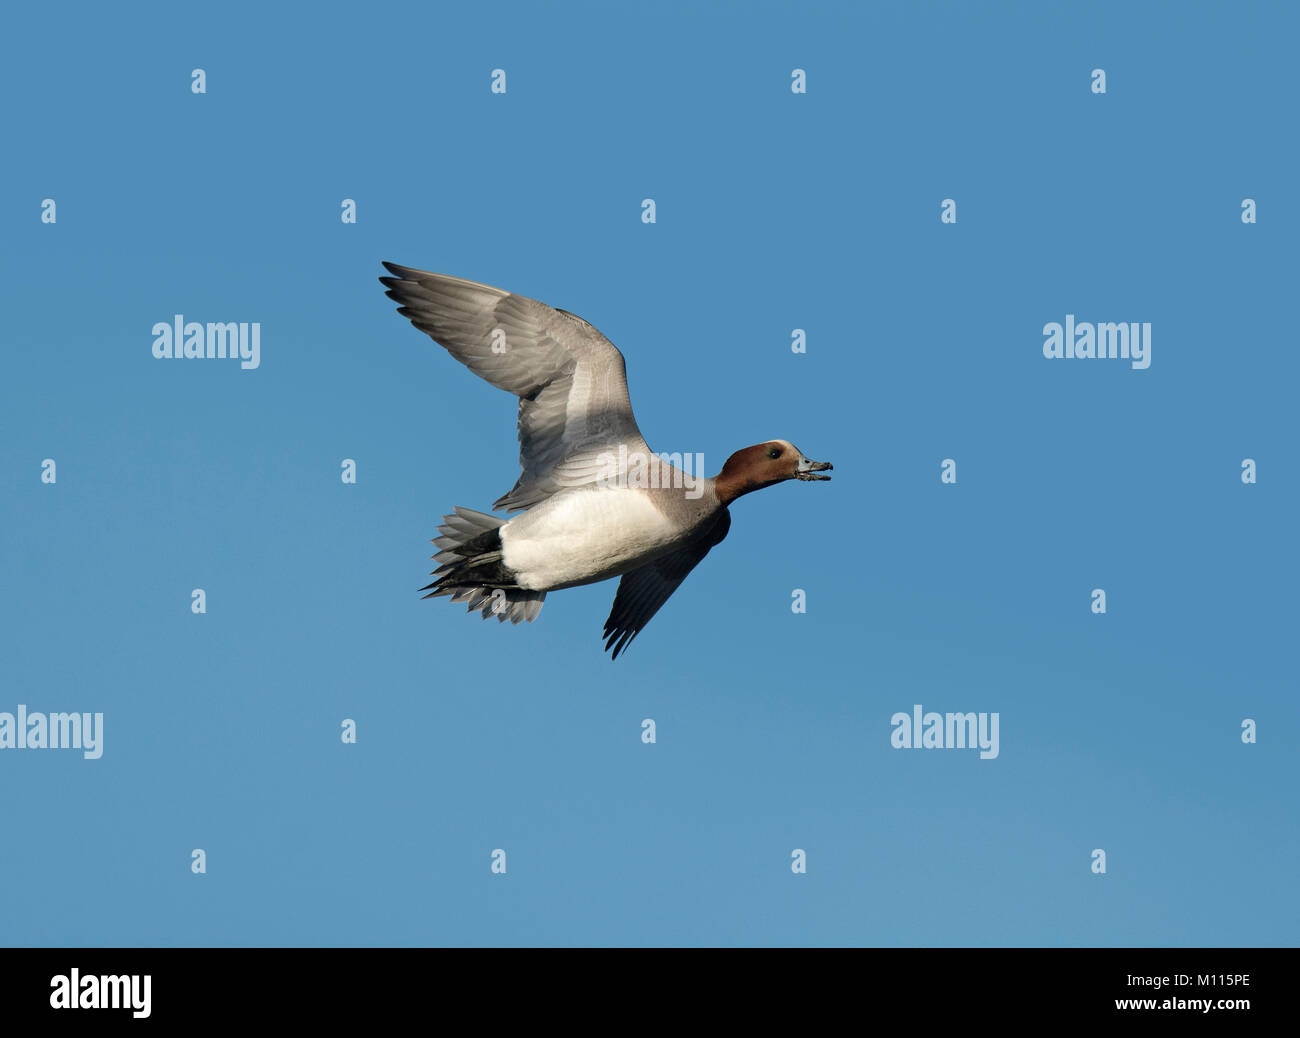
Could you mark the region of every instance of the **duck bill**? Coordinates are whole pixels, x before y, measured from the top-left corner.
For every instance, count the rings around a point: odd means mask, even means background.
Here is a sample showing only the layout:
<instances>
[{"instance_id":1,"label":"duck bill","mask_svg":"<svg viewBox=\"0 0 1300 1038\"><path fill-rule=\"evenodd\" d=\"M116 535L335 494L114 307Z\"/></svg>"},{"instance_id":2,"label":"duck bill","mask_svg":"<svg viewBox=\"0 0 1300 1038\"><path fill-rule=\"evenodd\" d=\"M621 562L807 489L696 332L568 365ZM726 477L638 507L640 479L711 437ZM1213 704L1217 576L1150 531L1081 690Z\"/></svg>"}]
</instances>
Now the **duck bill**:
<instances>
[{"instance_id":1,"label":"duck bill","mask_svg":"<svg viewBox=\"0 0 1300 1038\"><path fill-rule=\"evenodd\" d=\"M830 476L817 474L834 468L830 462L816 462L802 457L795 472L796 479L807 481L825 481L830 480Z\"/></svg>"}]
</instances>

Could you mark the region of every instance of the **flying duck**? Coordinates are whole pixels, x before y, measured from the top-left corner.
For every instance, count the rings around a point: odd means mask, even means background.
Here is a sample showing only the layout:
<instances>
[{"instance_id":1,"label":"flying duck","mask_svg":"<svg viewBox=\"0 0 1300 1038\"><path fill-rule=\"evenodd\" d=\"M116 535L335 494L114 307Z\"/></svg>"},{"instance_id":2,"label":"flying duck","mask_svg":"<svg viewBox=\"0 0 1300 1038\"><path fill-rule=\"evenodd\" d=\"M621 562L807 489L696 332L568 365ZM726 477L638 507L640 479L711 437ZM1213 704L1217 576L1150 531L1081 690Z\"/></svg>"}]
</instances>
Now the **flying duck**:
<instances>
[{"instance_id":1,"label":"flying duck","mask_svg":"<svg viewBox=\"0 0 1300 1038\"><path fill-rule=\"evenodd\" d=\"M734 452L717 475L708 479L682 470L648 448L633 417L622 353L592 325L570 312L484 284L384 262L391 276L378 278L403 315L477 375L519 398L518 425L521 473L513 488L493 503L493 509L518 514L508 520L459 506L443 518L435 544L433 582L420 590L466 603L469 610L517 623L536 619L548 592L621 577L610 614L604 625L605 648L616 660L704 556L727 535L731 521L729 505L742 495L791 479L828 481L831 463L811 461L787 440L770 440Z\"/></svg>"}]
</instances>

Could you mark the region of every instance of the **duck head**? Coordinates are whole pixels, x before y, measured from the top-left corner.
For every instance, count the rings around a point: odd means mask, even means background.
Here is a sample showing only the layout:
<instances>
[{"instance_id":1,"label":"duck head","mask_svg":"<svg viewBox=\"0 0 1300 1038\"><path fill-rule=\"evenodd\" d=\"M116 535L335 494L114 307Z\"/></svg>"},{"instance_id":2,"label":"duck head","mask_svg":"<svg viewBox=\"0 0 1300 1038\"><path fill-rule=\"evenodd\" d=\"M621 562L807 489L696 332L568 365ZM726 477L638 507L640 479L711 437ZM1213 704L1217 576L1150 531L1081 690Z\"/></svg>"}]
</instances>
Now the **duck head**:
<instances>
[{"instance_id":1,"label":"duck head","mask_svg":"<svg viewBox=\"0 0 1300 1038\"><path fill-rule=\"evenodd\" d=\"M747 493L791 479L810 481L830 480L829 476L818 474L833 469L832 463L811 461L789 442L784 440L773 440L744 448L732 454L714 480L715 490L723 506Z\"/></svg>"}]
</instances>

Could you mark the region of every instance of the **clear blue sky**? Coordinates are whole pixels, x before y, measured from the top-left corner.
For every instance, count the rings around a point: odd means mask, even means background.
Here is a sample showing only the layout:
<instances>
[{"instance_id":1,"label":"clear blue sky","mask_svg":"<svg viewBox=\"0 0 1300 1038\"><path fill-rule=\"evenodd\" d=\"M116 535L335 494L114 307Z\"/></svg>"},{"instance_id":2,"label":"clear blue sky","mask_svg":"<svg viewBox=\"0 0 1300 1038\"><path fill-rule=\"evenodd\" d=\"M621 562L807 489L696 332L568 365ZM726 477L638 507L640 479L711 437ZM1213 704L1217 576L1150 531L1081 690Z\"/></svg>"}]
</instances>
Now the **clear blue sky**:
<instances>
[{"instance_id":1,"label":"clear blue sky","mask_svg":"<svg viewBox=\"0 0 1300 1038\"><path fill-rule=\"evenodd\" d=\"M1297 937L1296 457L1297 11L1292 5L661 4L499 4L343 7L256 5L11 11L0 48L2 276L0 710L104 712L104 752L0 750L0 940L7 944L1294 944ZM455 504L486 509L517 477L513 399L476 379L397 315L376 281L383 259L494 283L582 314L624 350L640 427L655 450L703 452L712 472L737 447L779 436L836 465L833 483L783 485L737 502L732 530L616 665L600 649L613 583L552 594L532 627L505 628L419 596L439 518ZM261 322L261 366L153 359L151 327L180 313L192 320ZM1152 367L1042 357L1044 323L1081 320L1151 322ZM925 709L1000 713L1000 755L892 749L890 716ZM958 484L940 485L941 459L957 460ZM807 329L807 355L790 352L791 329ZM358 484L341 484L341 459L357 460ZM207 615L190 613L191 589L206 589ZM791 94L793 68L807 69L808 94ZM1257 200L1258 224L1241 223L1241 199ZM493 68L507 70L507 94L488 91ZM642 718L656 720L658 744L641 744ZM190 873L192 849L207 851L207 875ZM490 873L493 849L507 850L508 874ZM791 874L792 849L807 851L808 874ZM340 222L341 199L357 201L358 223ZM957 224L940 223L942 199L957 201Z\"/></svg>"}]
</instances>

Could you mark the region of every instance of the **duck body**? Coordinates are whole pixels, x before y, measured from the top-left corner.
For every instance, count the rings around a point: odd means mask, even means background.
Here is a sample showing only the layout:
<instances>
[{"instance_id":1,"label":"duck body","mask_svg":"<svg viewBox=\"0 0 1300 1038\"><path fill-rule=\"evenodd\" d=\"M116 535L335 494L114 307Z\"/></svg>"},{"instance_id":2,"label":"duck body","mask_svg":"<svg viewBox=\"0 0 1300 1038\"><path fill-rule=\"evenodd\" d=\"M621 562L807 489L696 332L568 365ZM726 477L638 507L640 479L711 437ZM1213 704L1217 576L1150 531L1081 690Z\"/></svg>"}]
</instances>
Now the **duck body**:
<instances>
[{"instance_id":1,"label":"duck body","mask_svg":"<svg viewBox=\"0 0 1300 1038\"><path fill-rule=\"evenodd\" d=\"M495 502L493 509L522 513L508 519L458 506L445 517L435 540L437 569L425 597L446 596L488 616L517 623L534 621L548 592L621 577L605 630L606 648L615 660L704 556L727 535L731 520L728 505L742 495L789 479L825 480L830 463L808 461L788 440L767 441L735 452L715 477L684 472L649 450L632 415L623 355L589 323L568 312L485 284L386 263L392 276L380 278L402 314L478 375L519 397L520 475L513 488Z\"/></svg>"},{"instance_id":2,"label":"duck body","mask_svg":"<svg viewBox=\"0 0 1300 1038\"><path fill-rule=\"evenodd\" d=\"M701 527L716 522L722 507L711 487L693 501L680 489L591 485L563 490L502 526L503 562L516 573L519 585L525 589L547 591L597 582L622 575L686 545Z\"/></svg>"}]
</instances>

